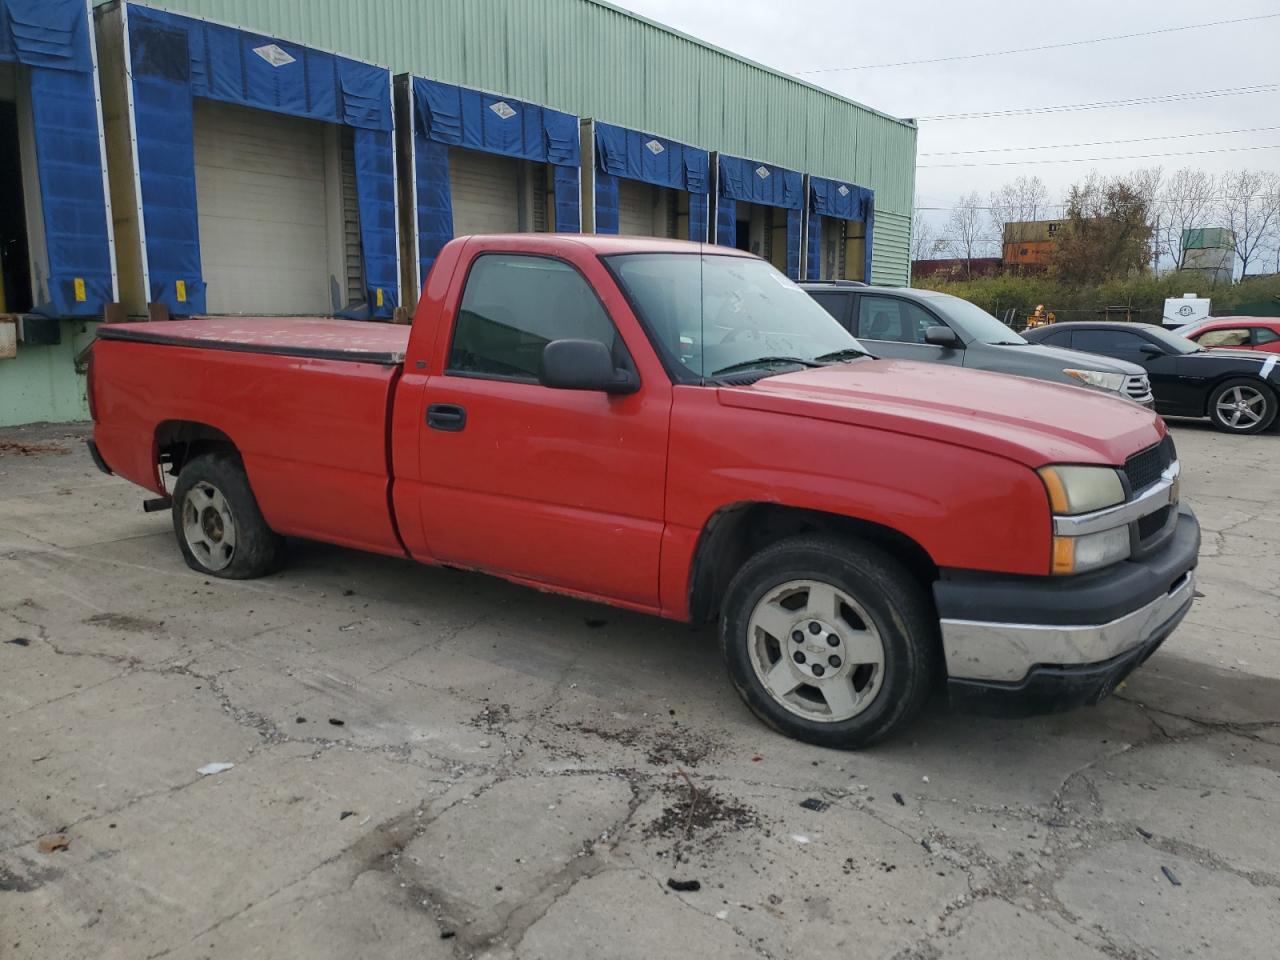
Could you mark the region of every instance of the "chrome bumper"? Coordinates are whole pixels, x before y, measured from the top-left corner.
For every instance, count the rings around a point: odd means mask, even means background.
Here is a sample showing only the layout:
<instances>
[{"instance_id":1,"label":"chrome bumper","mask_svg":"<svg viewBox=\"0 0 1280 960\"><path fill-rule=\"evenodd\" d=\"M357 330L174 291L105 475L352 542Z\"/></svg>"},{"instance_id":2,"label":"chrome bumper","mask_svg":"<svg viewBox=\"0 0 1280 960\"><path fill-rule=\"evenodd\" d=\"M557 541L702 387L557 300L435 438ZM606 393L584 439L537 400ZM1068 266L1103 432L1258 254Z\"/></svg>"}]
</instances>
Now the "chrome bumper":
<instances>
[{"instance_id":1,"label":"chrome bumper","mask_svg":"<svg viewBox=\"0 0 1280 960\"><path fill-rule=\"evenodd\" d=\"M1187 571L1166 593L1140 608L1107 623L1096 625L1069 626L945 619L940 620L944 651L949 679L1021 682L1036 665L1067 666L1095 664L1115 658L1173 629L1187 613L1195 592L1194 571Z\"/></svg>"}]
</instances>

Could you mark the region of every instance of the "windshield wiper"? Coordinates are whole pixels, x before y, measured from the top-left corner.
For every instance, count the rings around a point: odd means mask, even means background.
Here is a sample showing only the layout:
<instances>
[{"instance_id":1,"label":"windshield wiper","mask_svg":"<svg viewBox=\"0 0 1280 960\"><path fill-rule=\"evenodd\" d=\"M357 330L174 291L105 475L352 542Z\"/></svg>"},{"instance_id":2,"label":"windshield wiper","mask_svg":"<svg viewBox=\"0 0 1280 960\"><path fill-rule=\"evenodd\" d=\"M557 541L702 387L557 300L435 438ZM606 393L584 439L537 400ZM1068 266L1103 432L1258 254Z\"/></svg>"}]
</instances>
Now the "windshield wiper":
<instances>
[{"instance_id":1,"label":"windshield wiper","mask_svg":"<svg viewBox=\"0 0 1280 960\"><path fill-rule=\"evenodd\" d=\"M872 355L864 350L856 348L845 348L838 350L823 354L815 358L816 361L833 362L853 357L872 357Z\"/></svg>"},{"instance_id":2,"label":"windshield wiper","mask_svg":"<svg viewBox=\"0 0 1280 960\"><path fill-rule=\"evenodd\" d=\"M782 364L793 364L811 368L824 365L811 360L796 357L780 356L764 356L731 364L714 371L711 376L718 376L736 371L758 366Z\"/></svg>"},{"instance_id":3,"label":"windshield wiper","mask_svg":"<svg viewBox=\"0 0 1280 960\"><path fill-rule=\"evenodd\" d=\"M988 345L1009 346L1027 345L1027 343L1022 341L996 341L991 343Z\"/></svg>"}]
</instances>

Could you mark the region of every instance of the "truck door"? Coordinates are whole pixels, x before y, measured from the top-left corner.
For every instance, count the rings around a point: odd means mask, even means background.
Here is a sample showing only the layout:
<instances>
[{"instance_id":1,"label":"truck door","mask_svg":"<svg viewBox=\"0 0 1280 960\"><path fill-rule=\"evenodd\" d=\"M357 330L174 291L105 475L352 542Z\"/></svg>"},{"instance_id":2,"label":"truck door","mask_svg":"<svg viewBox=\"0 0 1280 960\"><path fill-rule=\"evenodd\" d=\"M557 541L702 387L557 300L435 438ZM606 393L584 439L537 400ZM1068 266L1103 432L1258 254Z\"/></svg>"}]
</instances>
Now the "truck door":
<instances>
[{"instance_id":1,"label":"truck door","mask_svg":"<svg viewBox=\"0 0 1280 960\"><path fill-rule=\"evenodd\" d=\"M572 264L549 256L495 251L480 253L470 264L444 353L443 371L426 379L419 445L423 533L434 559L650 607L658 606L658 560L664 516L664 485L671 386L668 378L640 369L640 391L618 397L594 391L549 388L540 383L542 348L555 339L594 339L609 345L617 365L637 370L632 352L588 279Z\"/></svg>"}]
</instances>

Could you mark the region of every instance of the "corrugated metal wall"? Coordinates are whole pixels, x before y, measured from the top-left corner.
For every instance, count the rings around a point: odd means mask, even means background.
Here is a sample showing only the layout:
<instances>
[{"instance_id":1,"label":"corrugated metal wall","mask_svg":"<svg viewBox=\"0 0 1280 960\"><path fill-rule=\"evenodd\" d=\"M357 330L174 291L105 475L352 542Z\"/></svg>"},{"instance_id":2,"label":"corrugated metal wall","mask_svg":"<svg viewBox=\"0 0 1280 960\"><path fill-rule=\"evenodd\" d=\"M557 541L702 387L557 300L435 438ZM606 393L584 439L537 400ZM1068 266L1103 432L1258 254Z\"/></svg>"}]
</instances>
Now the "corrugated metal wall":
<instances>
[{"instance_id":1,"label":"corrugated metal wall","mask_svg":"<svg viewBox=\"0 0 1280 960\"><path fill-rule=\"evenodd\" d=\"M152 5L222 21L386 65L396 73L408 72L524 98L583 116L650 131L706 148L871 187L876 193L877 226L887 225L874 239L879 272L894 282L906 282L909 272L906 233L888 224L894 214L909 219L912 207L917 129L913 126L727 53L597 0L162 0ZM882 244L901 245L901 250L879 252Z\"/></svg>"},{"instance_id":2,"label":"corrugated metal wall","mask_svg":"<svg viewBox=\"0 0 1280 960\"><path fill-rule=\"evenodd\" d=\"M910 241L911 217L882 211L876 207L873 231L872 272L871 283L908 286L910 274Z\"/></svg>"}]
</instances>

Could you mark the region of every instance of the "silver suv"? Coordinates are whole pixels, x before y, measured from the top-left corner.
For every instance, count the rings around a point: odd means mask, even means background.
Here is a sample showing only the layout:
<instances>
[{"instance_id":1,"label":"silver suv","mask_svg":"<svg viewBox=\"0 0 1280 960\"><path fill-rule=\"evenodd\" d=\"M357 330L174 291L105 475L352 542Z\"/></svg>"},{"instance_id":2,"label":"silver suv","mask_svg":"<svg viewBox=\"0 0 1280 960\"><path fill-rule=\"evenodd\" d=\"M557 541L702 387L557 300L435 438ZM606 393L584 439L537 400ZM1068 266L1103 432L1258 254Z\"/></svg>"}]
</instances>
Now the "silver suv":
<instances>
[{"instance_id":1,"label":"silver suv","mask_svg":"<svg viewBox=\"0 0 1280 960\"><path fill-rule=\"evenodd\" d=\"M944 363L1088 387L1112 393L1151 408L1154 402L1146 370L1134 363L1063 349L1033 344L981 308L963 299L934 291L872 286L850 281L808 281L799 285L877 357Z\"/></svg>"}]
</instances>

